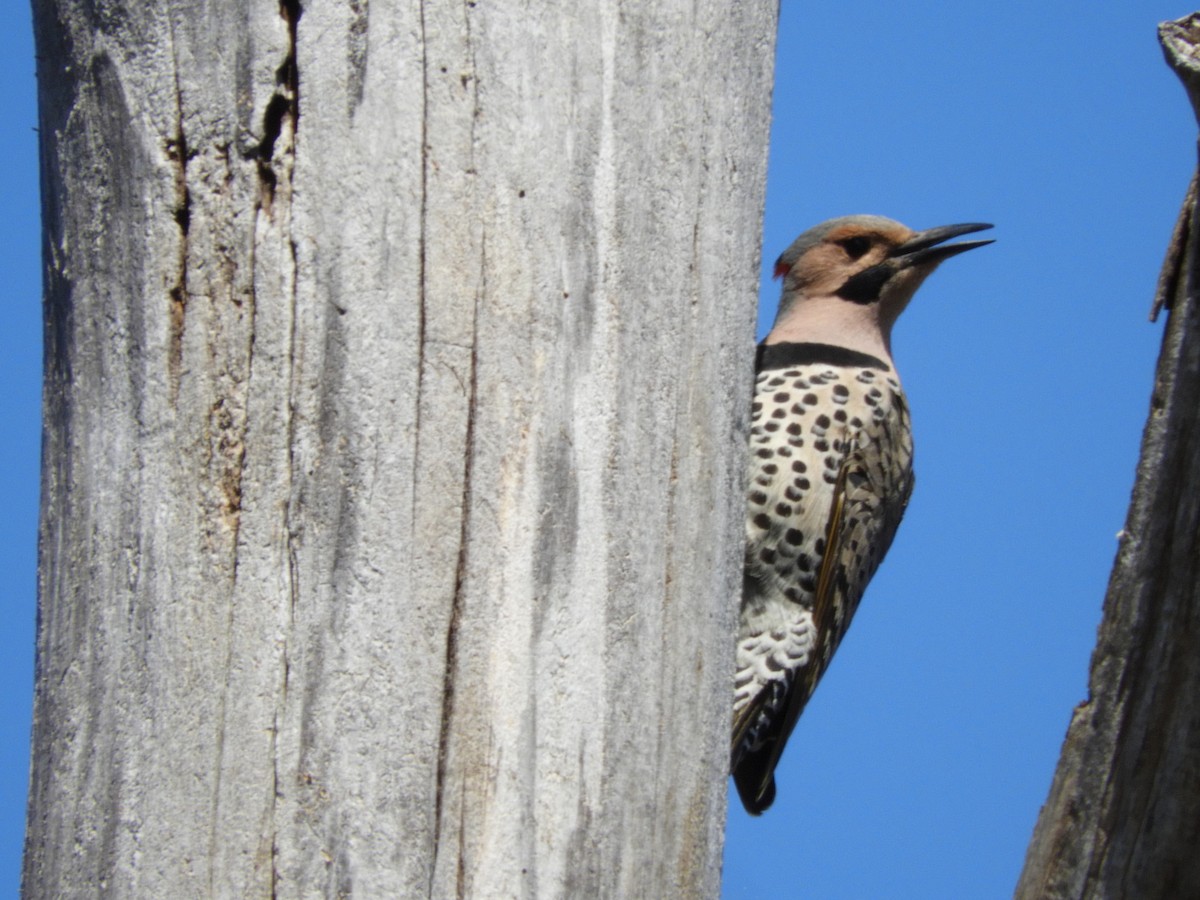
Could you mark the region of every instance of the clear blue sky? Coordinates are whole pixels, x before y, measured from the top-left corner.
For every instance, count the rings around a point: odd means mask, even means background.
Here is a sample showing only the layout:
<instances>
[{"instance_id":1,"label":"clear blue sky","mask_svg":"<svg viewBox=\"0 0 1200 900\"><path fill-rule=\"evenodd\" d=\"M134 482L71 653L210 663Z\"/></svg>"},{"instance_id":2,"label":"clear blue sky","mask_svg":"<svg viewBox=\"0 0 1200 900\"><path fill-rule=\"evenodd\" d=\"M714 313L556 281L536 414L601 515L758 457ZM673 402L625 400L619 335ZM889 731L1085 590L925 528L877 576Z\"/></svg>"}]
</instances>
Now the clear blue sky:
<instances>
[{"instance_id":1,"label":"clear blue sky","mask_svg":"<svg viewBox=\"0 0 1200 900\"><path fill-rule=\"evenodd\" d=\"M0 293L5 327L0 330L0 422L6 423L0 432L0 506L0 570L10 573L0 589L0 606L6 623L0 633L0 897L17 897L28 777L33 672L36 578L36 538L39 485L41 358L42 354L40 240L34 58L28 3L8 3L0 14L0 96L0 194Z\"/></svg>"},{"instance_id":2,"label":"clear blue sky","mask_svg":"<svg viewBox=\"0 0 1200 900\"><path fill-rule=\"evenodd\" d=\"M769 327L778 293L769 265L795 235L812 223L843 213L878 212L919 228L964 221L995 222L996 244L950 260L932 276L898 324L892 348L911 403L916 443L917 487L904 523L839 652L793 735L783 761L775 807L755 821L731 798L724 878L725 898L961 899L1010 897L1038 810L1044 800L1072 708L1086 696L1087 668L1119 530L1123 524L1163 326L1146 319L1164 248L1196 158L1196 126L1183 90L1162 59L1154 26L1196 8L1166 3L1011 2L782 2L765 229L761 333Z\"/></svg>"},{"instance_id":3,"label":"clear blue sky","mask_svg":"<svg viewBox=\"0 0 1200 900\"><path fill-rule=\"evenodd\" d=\"M992 221L998 244L949 261L926 285L897 327L894 350L913 410L919 481L906 521L828 675L796 730L779 773L779 799L767 815L752 821L731 801L725 872L725 897L963 900L1009 896L1072 709L1085 695L1086 673L1117 532L1122 527L1162 327L1145 320L1162 253L1195 160L1196 128L1180 86L1160 58L1154 25L1192 9L1163 3L1012 2L799 3L783 0L765 236L762 330L769 325L777 293L769 265L801 229L833 215L872 211L920 227L963 221ZM1 119L0 146L0 268L8 297L0 354L4 517L0 521L7 627L0 631L0 896L16 895L23 824L32 682L41 336L34 80L28 12L19 4L0 15Z\"/></svg>"}]
</instances>

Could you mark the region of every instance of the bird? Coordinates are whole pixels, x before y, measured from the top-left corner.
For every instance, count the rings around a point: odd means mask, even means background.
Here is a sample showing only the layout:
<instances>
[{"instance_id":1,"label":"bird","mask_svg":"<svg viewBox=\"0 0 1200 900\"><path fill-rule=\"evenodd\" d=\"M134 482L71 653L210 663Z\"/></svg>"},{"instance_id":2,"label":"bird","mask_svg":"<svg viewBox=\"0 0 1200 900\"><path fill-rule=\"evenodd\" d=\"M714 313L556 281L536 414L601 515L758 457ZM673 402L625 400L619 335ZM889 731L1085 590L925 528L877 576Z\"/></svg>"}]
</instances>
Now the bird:
<instances>
[{"instance_id":1,"label":"bird","mask_svg":"<svg viewBox=\"0 0 1200 900\"><path fill-rule=\"evenodd\" d=\"M891 353L891 329L923 281L943 260L994 241L945 241L993 227L985 222L949 225L918 231L880 215L853 215L825 221L800 235L778 258L774 274L783 284L775 325L757 349L749 447L745 566L738 628L730 765L735 785L746 811L758 816L775 801L775 769L794 726L843 637L870 580L892 542L913 489L913 447L908 406Z\"/></svg>"}]
</instances>

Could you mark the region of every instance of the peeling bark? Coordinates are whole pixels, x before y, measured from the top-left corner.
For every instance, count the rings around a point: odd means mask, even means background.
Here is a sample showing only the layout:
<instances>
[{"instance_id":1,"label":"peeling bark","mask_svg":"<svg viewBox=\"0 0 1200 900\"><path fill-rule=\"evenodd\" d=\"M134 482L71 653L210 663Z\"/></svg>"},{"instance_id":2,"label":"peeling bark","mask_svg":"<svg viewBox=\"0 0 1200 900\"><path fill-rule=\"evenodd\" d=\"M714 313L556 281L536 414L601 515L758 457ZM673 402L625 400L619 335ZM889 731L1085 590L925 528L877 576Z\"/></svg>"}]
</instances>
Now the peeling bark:
<instances>
[{"instance_id":1,"label":"peeling bark","mask_svg":"<svg viewBox=\"0 0 1200 900\"><path fill-rule=\"evenodd\" d=\"M34 5L39 61L46 316L45 424L34 749L24 876L27 896L716 896L723 834L732 642L741 558L742 480L776 4L638 3L609 7L359 1L325 5L49 0Z\"/></svg>"}]
</instances>

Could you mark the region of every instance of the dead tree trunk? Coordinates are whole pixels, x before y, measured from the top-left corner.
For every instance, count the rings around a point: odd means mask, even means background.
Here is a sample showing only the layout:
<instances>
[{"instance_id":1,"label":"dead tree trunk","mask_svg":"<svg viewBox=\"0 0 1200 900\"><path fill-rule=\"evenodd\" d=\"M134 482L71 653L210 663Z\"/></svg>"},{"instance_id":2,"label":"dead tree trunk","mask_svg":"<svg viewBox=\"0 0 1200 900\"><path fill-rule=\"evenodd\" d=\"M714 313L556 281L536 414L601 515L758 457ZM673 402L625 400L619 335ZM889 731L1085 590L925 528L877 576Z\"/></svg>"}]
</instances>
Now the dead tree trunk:
<instances>
[{"instance_id":1,"label":"dead tree trunk","mask_svg":"<svg viewBox=\"0 0 1200 900\"><path fill-rule=\"evenodd\" d=\"M1200 641L1200 223L1196 215L1195 180L1184 205L1160 283L1158 304L1170 308L1131 507L1108 591L1098 644L1092 659L1088 700L1075 710L1049 797L1039 818L1016 894L1022 900L1054 900L1058 898L1179 898L1200 896ZM1200 13L1159 27L1166 56L1183 81L1200 117Z\"/></svg>"},{"instance_id":2,"label":"dead tree trunk","mask_svg":"<svg viewBox=\"0 0 1200 900\"><path fill-rule=\"evenodd\" d=\"M733 616L740 582L742 479L776 4L663 1L618 4L281 0L281 4L36 0L45 231L46 380L36 710L24 887L28 896L714 897L723 831Z\"/></svg>"}]
</instances>

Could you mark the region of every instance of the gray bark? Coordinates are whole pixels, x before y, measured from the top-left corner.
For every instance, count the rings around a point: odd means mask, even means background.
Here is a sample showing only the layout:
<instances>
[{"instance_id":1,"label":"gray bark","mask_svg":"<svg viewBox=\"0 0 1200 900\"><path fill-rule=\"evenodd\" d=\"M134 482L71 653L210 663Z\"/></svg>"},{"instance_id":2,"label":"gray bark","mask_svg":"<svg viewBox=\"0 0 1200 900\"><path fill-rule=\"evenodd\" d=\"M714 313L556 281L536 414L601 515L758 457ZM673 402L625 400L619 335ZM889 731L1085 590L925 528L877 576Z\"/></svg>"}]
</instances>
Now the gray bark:
<instances>
[{"instance_id":1,"label":"gray bark","mask_svg":"<svg viewBox=\"0 0 1200 900\"><path fill-rule=\"evenodd\" d=\"M46 286L45 428L34 747L24 878L27 896L715 896L718 886L725 803L733 627L741 564L742 480L773 55L775 1L503 4L381 1L274 4L37 0Z\"/></svg>"},{"instance_id":2,"label":"gray bark","mask_svg":"<svg viewBox=\"0 0 1200 900\"><path fill-rule=\"evenodd\" d=\"M1089 699L1075 709L1048 799L1040 815L1015 895L1022 900L1053 900L1057 898L1181 898L1200 895L1200 649L1200 239L1195 179L1187 195L1160 281L1155 310L1170 308L1131 506L1106 598L1103 621L1091 664ZM1166 57L1183 81L1200 118L1200 13L1159 27Z\"/></svg>"}]
</instances>

